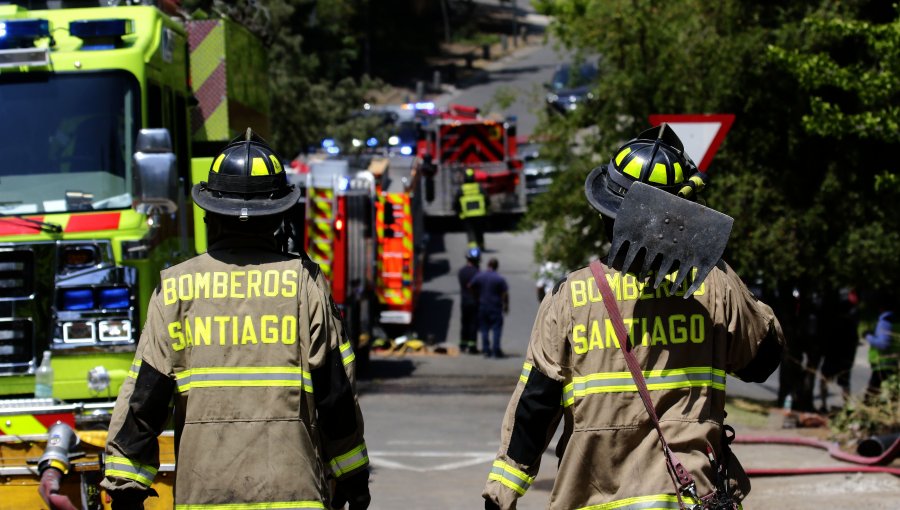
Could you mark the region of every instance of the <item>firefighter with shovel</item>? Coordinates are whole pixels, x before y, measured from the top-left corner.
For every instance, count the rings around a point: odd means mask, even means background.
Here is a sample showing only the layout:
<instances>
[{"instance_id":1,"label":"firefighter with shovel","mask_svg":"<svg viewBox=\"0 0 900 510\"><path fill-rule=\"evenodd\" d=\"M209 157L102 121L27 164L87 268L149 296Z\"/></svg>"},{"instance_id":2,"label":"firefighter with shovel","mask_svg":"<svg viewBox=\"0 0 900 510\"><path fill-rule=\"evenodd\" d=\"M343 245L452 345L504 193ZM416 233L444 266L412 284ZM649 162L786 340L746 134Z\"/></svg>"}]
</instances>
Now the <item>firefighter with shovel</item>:
<instances>
[{"instance_id":1,"label":"firefighter with shovel","mask_svg":"<svg viewBox=\"0 0 900 510\"><path fill-rule=\"evenodd\" d=\"M534 480L543 454L560 421L565 425L557 450L560 465L548 508L736 508L749 490L749 481L727 446L735 433L724 422L726 372L747 381L763 382L777 367L785 338L771 308L755 298L731 268L720 259L730 234L732 218L692 201L704 182L671 127L664 125L644 132L620 148L609 163L593 170L584 184L588 202L601 213L611 245L609 257L573 272L557 284L540 305L520 379L508 407L501 432L501 446L483 492L486 509L512 509Z\"/></svg>"}]
</instances>

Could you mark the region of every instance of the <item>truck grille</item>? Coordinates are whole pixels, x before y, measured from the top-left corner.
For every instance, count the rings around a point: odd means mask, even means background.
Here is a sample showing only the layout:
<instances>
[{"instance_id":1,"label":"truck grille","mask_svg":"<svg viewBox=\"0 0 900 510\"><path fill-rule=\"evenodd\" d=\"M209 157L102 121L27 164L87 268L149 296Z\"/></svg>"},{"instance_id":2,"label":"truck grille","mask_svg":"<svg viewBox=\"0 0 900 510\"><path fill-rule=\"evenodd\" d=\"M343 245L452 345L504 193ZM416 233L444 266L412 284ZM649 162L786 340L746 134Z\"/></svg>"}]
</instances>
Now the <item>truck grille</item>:
<instances>
[{"instance_id":1,"label":"truck grille","mask_svg":"<svg viewBox=\"0 0 900 510\"><path fill-rule=\"evenodd\" d=\"M29 298L34 292L34 253L29 250L0 250L0 298Z\"/></svg>"},{"instance_id":2,"label":"truck grille","mask_svg":"<svg viewBox=\"0 0 900 510\"><path fill-rule=\"evenodd\" d=\"M14 374L27 373L31 369L35 354L33 327L31 319L0 319L0 374Z\"/></svg>"}]
</instances>

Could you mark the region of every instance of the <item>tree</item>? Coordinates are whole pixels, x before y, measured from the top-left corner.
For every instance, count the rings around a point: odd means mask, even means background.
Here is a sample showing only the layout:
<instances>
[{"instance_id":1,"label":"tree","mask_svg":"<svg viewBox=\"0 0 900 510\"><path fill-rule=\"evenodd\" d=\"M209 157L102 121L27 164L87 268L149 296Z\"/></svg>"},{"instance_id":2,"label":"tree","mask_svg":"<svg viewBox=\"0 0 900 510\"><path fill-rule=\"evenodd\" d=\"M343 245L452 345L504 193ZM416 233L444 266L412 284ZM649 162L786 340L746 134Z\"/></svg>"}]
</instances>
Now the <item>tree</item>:
<instances>
[{"instance_id":1,"label":"tree","mask_svg":"<svg viewBox=\"0 0 900 510\"><path fill-rule=\"evenodd\" d=\"M896 148L896 114L896 12L886 13L861 0L841 3L809 1L777 5L747 0L702 1L698 0L536 0L538 10L555 18L551 30L558 40L580 55L601 55L601 77L593 92L597 100L571 117L548 117L538 128L550 140L549 151L564 174L529 212L526 224L545 227L537 251L574 266L600 253L603 240L598 216L582 197L583 179L593 166L607 163L615 148L647 127L651 113L736 113L737 119L710 169L711 183L704 197L709 205L736 218L726 257L742 275L763 275L770 290L784 283L828 290L839 286L882 287L895 284L900 276L897 187L893 159ZM569 143L590 124L594 131L582 136L580 155L573 157ZM854 74L871 80L865 85L851 79Z\"/></svg>"}]
</instances>

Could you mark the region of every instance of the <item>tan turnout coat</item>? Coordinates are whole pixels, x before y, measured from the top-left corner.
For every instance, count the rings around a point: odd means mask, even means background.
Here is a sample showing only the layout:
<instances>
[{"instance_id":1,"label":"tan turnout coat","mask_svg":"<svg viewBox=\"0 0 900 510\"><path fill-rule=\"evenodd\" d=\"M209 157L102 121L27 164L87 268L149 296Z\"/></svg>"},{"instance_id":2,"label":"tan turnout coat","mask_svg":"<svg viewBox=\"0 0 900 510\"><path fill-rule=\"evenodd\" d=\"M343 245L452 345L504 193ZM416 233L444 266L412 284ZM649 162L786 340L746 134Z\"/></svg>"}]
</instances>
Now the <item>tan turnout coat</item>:
<instances>
[{"instance_id":1,"label":"tan turnout coat","mask_svg":"<svg viewBox=\"0 0 900 510\"><path fill-rule=\"evenodd\" d=\"M368 462L363 436L363 424L353 388L354 356L327 285L314 263L282 254L255 241L228 241L214 244L208 252L161 272L161 286L154 292L131 372L119 395L109 431L104 486L112 492L148 489L159 467L157 437L172 416L176 437L176 508L202 504L204 509L262 508L265 503L284 503L277 508L325 508L329 497L328 477L340 478L366 467Z\"/></svg>"},{"instance_id":2,"label":"tan turnout coat","mask_svg":"<svg viewBox=\"0 0 900 510\"><path fill-rule=\"evenodd\" d=\"M631 377L589 267L572 272L543 300L536 318L523 370L503 420L501 445L483 494L504 509L514 508L537 474L541 457L561 418L564 422L564 433L556 452L560 458L557 478L550 498L549 509L605 509L678 508L673 487L656 434ZM696 480L701 497L713 490L713 474L705 454L707 442L721 455L721 434L724 417L726 374L733 373L747 380L763 380L776 368L784 338L771 308L755 298L728 265L719 263L693 297L682 299L690 280L676 291L668 280L656 291L630 274L623 275L607 268L607 276L639 360L667 441ZM736 498L741 499L750 488L746 476L734 462L731 474Z\"/></svg>"}]
</instances>

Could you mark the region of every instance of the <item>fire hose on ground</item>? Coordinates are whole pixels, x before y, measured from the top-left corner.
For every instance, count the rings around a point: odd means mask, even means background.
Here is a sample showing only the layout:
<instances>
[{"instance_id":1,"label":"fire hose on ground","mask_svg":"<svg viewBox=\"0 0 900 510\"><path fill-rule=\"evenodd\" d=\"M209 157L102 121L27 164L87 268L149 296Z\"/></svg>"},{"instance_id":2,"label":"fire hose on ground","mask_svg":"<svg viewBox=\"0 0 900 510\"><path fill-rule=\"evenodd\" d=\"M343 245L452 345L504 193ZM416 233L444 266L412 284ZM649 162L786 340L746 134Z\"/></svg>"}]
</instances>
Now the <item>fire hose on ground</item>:
<instances>
[{"instance_id":1,"label":"fire hose on ground","mask_svg":"<svg viewBox=\"0 0 900 510\"><path fill-rule=\"evenodd\" d=\"M837 466L797 468L775 468L747 469L746 473L750 476L778 476L847 473L886 473L900 476L900 467L892 467L888 466L900 453L900 434L891 434L883 436L877 436L864 440L860 445L859 451L874 456L855 455L841 450L838 443L810 438L774 436L736 436L734 443L739 444L770 444L812 447L826 450L832 458L852 464L844 466Z\"/></svg>"}]
</instances>

